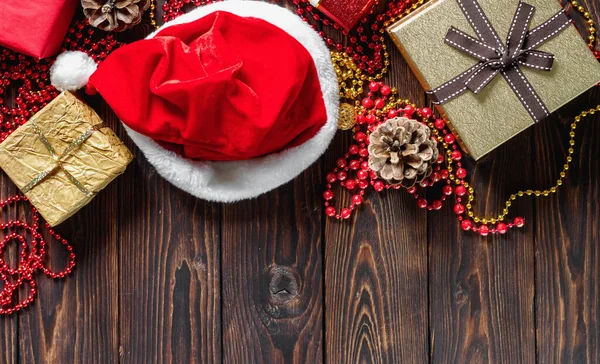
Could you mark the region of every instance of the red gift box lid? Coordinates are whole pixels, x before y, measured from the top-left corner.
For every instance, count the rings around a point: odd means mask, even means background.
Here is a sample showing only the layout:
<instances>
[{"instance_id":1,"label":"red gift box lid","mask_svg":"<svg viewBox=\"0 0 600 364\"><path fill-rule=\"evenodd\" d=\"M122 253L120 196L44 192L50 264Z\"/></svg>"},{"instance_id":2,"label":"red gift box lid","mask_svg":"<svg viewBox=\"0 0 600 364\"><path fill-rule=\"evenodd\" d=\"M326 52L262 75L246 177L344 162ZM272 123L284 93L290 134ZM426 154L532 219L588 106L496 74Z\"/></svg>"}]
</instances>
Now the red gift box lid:
<instances>
[{"instance_id":1,"label":"red gift box lid","mask_svg":"<svg viewBox=\"0 0 600 364\"><path fill-rule=\"evenodd\" d=\"M0 0L0 45L18 52L39 58L53 56L58 52L74 14L77 4L77 0L30 0L10 1Z\"/></svg>"}]
</instances>

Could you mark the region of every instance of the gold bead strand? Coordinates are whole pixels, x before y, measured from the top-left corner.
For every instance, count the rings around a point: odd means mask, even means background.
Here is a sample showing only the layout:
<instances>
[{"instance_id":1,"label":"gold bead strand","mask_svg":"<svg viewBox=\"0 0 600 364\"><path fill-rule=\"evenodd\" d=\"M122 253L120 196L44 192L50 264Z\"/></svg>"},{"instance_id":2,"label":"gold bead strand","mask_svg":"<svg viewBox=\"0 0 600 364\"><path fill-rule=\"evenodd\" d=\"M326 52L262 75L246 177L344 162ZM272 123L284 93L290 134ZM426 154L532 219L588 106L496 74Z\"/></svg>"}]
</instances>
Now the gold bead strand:
<instances>
[{"instance_id":1,"label":"gold bead strand","mask_svg":"<svg viewBox=\"0 0 600 364\"><path fill-rule=\"evenodd\" d=\"M588 26L587 30L589 34L587 39L589 48L593 49L595 44L596 38L596 30L595 25L590 13L582 6L578 0L572 0L571 3L572 7L581 14L584 19L587 26Z\"/></svg>"},{"instance_id":2,"label":"gold bead strand","mask_svg":"<svg viewBox=\"0 0 600 364\"><path fill-rule=\"evenodd\" d=\"M546 197L556 193L565 180L572 161L572 156L574 153L576 130L577 126L581 120L600 111L600 104L593 108L582 112L571 122L569 137L570 135L568 152L561 172L554 186L541 190L523 190L511 195L509 199L505 202L505 206L502 212L495 217L488 218L476 216L473 210L473 206L475 199L475 192L472 186L467 181L462 185L468 190L469 198L466 206L467 212L467 216L472 219L475 223L483 223L483 224L500 222L505 220L514 201L525 196ZM453 176L451 166L449 169L451 179L458 187L459 183L459 179ZM448 146L443 143L443 138L439 137L437 138L443 145L445 151L449 151ZM447 155L447 162L449 166L452 162L452 158Z\"/></svg>"}]
</instances>

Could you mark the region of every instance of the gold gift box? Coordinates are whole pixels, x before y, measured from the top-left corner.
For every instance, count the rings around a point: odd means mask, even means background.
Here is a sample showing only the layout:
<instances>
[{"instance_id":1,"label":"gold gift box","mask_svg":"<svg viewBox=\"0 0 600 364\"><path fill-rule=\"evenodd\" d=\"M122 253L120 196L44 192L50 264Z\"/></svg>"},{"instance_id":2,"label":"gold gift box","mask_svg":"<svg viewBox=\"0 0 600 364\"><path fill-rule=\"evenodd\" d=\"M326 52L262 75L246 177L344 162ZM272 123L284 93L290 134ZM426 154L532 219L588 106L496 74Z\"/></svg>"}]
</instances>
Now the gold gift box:
<instances>
[{"instance_id":1,"label":"gold gift box","mask_svg":"<svg viewBox=\"0 0 600 364\"><path fill-rule=\"evenodd\" d=\"M17 186L21 189L38 211L51 226L58 225L91 201L93 197L116 177L122 173L133 157L128 149L109 128L103 126L100 117L87 105L71 93L65 92L60 95L9 136L0 146L0 166ZM53 149L53 155L49 148Z\"/></svg>"},{"instance_id":2,"label":"gold gift box","mask_svg":"<svg viewBox=\"0 0 600 364\"><path fill-rule=\"evenodd\" d=\"M427 90L435 88L452 79L478 62L474 59L444 43L447 31L453 26L470 35L478 38L455 0L432 0L405 18L390 26L387 30L423 86ZM437 108L449 124L462 146L476 161L511 138L535 123L504 78L499 75L477 95L469 91ZM600 65L575 27L571 25L555 37L535 49L555 54L554 66L550 72L540 71L527 67L520 67L523 73L551 112L555 111L584 92L600 82ZM479 0L480 5L501 38L505 40L519 2L515 0ZM540 25L562 9L559 3L553 0L526 0L536 9L529 29Z\"/></svg>"}]
</instances>

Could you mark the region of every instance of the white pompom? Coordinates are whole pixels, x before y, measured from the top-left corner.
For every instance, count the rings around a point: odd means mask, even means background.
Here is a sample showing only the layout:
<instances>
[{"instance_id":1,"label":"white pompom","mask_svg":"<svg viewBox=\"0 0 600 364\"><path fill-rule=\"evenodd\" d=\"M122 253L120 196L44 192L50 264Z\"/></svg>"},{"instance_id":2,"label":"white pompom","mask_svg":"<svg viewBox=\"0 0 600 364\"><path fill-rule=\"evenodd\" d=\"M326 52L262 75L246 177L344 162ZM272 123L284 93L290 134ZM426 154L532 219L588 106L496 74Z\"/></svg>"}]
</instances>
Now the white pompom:
<instances>
[{"instance_id":1,"label":"white pompom","mask_svg":"<svg viewBox=\"0 0 600 364\"><path fill-rule=\"evenodd\" d=\"M75 91L85 86L88 82L89 78L97 69L97 65L93 59L84 52L76 51L68 51L59 55L56 60L50 71L50 77L51 83L58 91Z\"/></svg>"}]
</instances>

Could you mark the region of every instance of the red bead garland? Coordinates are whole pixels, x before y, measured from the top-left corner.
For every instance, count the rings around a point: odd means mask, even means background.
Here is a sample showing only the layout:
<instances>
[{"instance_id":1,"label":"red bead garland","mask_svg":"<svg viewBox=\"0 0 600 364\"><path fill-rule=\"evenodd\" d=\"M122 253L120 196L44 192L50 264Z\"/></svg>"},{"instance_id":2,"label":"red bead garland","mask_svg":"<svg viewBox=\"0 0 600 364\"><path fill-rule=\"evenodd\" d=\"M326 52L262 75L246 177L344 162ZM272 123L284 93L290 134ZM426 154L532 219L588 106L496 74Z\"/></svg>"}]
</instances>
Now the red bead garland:
<instances>
[{"instance_id":1,"label":"red bead garland","mask_svg":"<svg viewBox=\"0 0 600 364\"><path fill-rule=\"evenodd\" d=\"M454 136L447 127L445 121L441 119L433 120L433 112L430 108L415 109L413 105L406 103L396 103L396 107L383 114L381 110L390 98L391 89L381 82L370 82L368 96L360 102L364 108L361 114L357 116L357 125L353 131L353 142L344 156L336 161L336 167L326 175L326 189L323 195L326 215L338 219L349 219L356 206L362 204L366 188L370 186L378 193L391 188L400 189L401 185L390 185L379 179L369 167L368 162L369 153L367 148L369 143L368 135L377 128L379 124L397 116L409 117L436 129L432 136L440 145L442 141L448 145L451 165L445 159L446 151L440 155L430 176L416 186L406 189L416 200L419 208L430 210L440 210L448 197L455 195L454 210L463 230L476 232L483 236L496 233L503 234L510 228L524 226L525 222L523 218L517 217L510 223L499 222L493 227L483 224L476 226L474 222L465 217L467 210L463 202L468 196L469 190L466 186L465 180L468 174L461 162L463 155ZM336 183L353 193L351 199L350 206L338 210L332 205L335 195L332 187ZM418 193L419 188L427 188L432 187L438 183L443 184L441 197L430 203ZM435 137L439 134L439 140Z\"/></svg>"},{"instance_id":2,"label":"red bead garland","mask_svg":"<svg viewBox=\"0 0 600 364\"><path fill-rule=\"evenodd\" d=\"M62 278L71 273L75 265L75 256L72 246L45 223L45 228L51 236L63 245L70 254L65 268L58 272L53 272L45 265L44 260L47 253L46 243L39 227L40 218L35 208L32 208L32 223L30 224L25 221L17 220L11 220L0 222L0 228L4 233L4 239L0 241L0 278L3 282L3 288L0 292L0 314L11 314L29 305L33 300L37 291L34 274L39 271L52 278ZM19 262L17 268L11 268L5 260L4 255L6 248L14 240L20 245ZM23 196L14 196L0 202L0 209L15 205L19 202L27 202L27 198ZM25 285L29 286L29 292L26 298L19 301L19 288ZM14 232L19 229L21 233Z\"/></svg>"}]
</instances>

